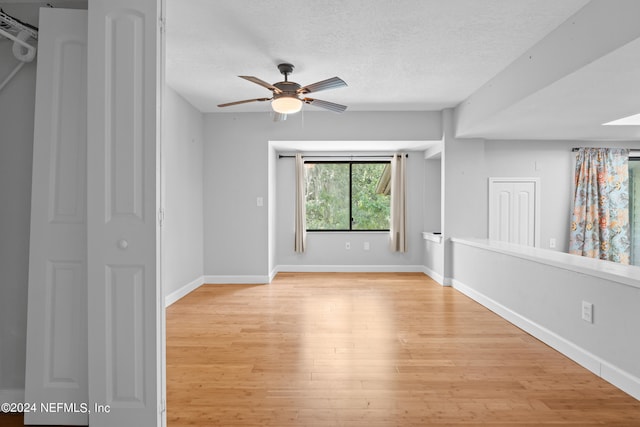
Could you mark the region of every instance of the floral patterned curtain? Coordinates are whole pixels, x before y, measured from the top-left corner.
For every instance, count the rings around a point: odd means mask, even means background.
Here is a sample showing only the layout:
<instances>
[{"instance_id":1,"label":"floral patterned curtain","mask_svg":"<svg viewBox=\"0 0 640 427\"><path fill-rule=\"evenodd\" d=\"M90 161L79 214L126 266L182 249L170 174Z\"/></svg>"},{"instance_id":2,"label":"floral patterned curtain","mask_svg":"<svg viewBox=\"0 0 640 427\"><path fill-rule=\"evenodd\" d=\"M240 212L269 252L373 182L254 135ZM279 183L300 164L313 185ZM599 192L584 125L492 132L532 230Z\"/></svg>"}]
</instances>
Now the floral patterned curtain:
<instances>
[{"instance_id":1,"label":"floral patterned curtain","mask_svg":"<svg viewBox=\"0 0 640 427\"><path fill-rule=\"evenodd\" d=\"M628 157L628 149L580 148L577 155L575 177L575 193L571 221L569 253L627 264L630 260L629 196Z\"/></svg>"}]
</instances>

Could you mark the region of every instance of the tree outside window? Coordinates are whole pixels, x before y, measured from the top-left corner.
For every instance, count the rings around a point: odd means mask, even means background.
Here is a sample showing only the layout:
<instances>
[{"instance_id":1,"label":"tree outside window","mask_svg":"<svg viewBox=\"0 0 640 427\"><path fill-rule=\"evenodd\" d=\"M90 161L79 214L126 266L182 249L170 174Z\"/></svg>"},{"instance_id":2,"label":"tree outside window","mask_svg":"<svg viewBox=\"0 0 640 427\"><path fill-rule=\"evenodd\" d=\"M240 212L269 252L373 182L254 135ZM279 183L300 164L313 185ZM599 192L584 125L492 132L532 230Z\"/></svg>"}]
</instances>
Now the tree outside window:
<instances>
[{"instance_id":1,"label":"tree outside window","mask_svg":"<svg viewBox=\"0 0 640 427\"><path fill-rule=\"evenodd\" d=\"M306 219L308 231L384 231L389 229L390 209L390 197L388 182L390 163L386 161L378 162L366 162L305 162L306 200Z\"/></svg>"}]
</instances>

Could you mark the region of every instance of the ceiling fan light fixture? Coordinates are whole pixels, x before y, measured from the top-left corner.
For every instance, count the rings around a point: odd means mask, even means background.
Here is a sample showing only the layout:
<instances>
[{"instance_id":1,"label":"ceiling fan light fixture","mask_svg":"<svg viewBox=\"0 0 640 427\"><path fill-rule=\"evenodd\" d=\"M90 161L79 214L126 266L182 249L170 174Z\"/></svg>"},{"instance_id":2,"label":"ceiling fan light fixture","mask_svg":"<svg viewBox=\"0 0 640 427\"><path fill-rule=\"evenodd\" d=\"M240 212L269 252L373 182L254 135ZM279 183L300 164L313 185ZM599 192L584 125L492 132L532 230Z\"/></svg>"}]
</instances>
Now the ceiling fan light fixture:
<instances>
[{"instance_id":1,"label":"ceiling fan light fixture","mask_svg":"<svg viewBox=\"0 0 640 427\"><path fill-rule=\"evenodd\" d=\"M274 111L281 114L293 114L299 112L302 108L303 101L294 96L281 96L274 99L271 104Z\"/></svg>"}]
</instances>

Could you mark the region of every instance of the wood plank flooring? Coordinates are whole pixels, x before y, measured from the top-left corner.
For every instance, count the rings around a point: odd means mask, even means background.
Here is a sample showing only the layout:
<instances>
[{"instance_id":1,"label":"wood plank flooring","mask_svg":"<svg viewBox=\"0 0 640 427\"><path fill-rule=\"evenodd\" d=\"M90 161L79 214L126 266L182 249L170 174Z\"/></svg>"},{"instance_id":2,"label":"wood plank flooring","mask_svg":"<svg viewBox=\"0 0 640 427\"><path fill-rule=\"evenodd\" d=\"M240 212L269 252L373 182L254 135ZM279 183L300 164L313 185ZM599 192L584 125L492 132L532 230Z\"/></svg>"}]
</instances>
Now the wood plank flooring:
<instances>
[{"instance_id":1,"label":"wood plank flooring","mask_svg":"<svg viewBox=\"0 0 640 427\"><path fill-rule=\"evenodd\" d=\"M0 427L24 427L24 415L21 413L0 413ZM61 426L44 425L40 425L37 427L59 427ZM86 426L76 426L79 427L88 427Z\"/></svg>"},{"instance_id":2,"label":"wood plank flooring","mask_svg":"<svg viewBox=\"0 0 640 427\"><path fill-rule=\"evenodd\" d=\"M639 402L451 288L443 288L422 274L308 273L280 273L270 285L205 285L167 309L167 398L169 427L196 426L522 426L566 425L579 426L640 426Z\"/></svg>"}]
</instances>

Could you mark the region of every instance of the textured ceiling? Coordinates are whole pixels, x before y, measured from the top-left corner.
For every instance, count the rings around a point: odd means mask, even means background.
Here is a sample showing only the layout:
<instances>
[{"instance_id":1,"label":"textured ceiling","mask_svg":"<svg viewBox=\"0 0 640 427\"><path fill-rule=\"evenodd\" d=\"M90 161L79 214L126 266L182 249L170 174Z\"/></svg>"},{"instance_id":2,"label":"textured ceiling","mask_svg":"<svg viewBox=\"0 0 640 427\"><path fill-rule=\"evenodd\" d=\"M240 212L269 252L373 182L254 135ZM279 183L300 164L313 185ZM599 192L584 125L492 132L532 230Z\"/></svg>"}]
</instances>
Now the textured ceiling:
<instances>
[{"instance_id":1,"label":"textured ceiling","mask_svg":"<svg viewBox=\"0 0 640 427\"><path fill-rule=\"evenodd\" d=\"M264 103L243 104L222 110L215 105L225 102L271 96L268 90L237 77L250 74L271 83L283 80L275 65L281 62L292 62L296 68L290 79L303 85L339 75L349 87L319 93L314 97L350 106L349 110L380 110L384 111L435 110L456 106L588 2L584 0L299 0L292 1L254 0L213 1L209 0L167 0L167 34L166 75L167 83L203 112L229 112L264 111L270 108Z\"/></svg>"},{"instance_id":2,"label":"textured ceiling","mask_svg":"<svg viewBox=\"0 0 640 427\"><path fill-rule=\"evenodd\" d=\"M251 103L220 109L218 103L270 96L270 91L236 76L253 75L273 84L282 79L275 65L289 61L297 67L290 79L305 85L334 76L344 78L349 87L324 91L313 97L349 105L349 111L422 111L456 107L456 134L460 137L495 139L547 139L640 141L640 126L601 126L605 122L640 113L640 26L636 23L640 12L640 0L367 0L228 0L167 0L166 77L169 84L202 112L270 111L267 103ZM1 7L26 21L37 25L37 7L50 3L56 7L86 7L87 0L0 0ZM307 111L319 110L313 106L304 106Z\"/></svg>"}]
</instances>

